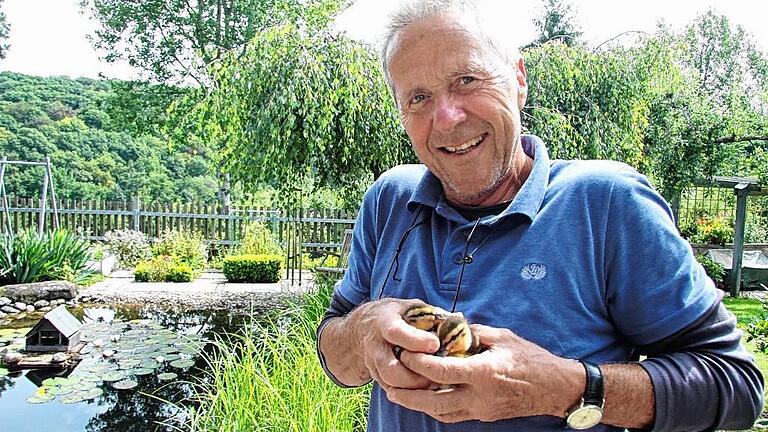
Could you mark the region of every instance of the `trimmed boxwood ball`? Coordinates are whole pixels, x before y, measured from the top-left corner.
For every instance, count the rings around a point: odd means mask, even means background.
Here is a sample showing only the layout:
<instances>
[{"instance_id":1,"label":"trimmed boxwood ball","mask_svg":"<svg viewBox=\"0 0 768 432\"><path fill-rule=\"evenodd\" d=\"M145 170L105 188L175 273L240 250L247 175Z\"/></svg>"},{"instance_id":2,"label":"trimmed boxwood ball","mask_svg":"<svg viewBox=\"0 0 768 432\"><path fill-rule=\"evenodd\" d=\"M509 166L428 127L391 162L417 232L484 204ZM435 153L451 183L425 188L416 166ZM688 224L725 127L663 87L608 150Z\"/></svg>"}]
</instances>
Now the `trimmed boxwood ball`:
<instances>
[{"instance_id":1,"label":"trimmed boxwood ball","mask_svg":"<svg viewBox=\"0 0 768 432\"><path fill-rule=\"evenodd\" d=\"M268 283L274 283L280 281L280 265L282 261L282 257L278 255L238 255L224 258L222 270L225 276L229 282Z\"/></svg>"},{"instance_id":2,"label":"trimmed boxwood ball","mask_svg":"<svg viewBox=\"0 0 768 432\"><path fill-rule=\"evenodd\" d=\"M166 275L165 280L167 282L190 282L193 278L193 270L190 265L183 263L178 265L171 267Z\"/></svg>"}]
</instances>

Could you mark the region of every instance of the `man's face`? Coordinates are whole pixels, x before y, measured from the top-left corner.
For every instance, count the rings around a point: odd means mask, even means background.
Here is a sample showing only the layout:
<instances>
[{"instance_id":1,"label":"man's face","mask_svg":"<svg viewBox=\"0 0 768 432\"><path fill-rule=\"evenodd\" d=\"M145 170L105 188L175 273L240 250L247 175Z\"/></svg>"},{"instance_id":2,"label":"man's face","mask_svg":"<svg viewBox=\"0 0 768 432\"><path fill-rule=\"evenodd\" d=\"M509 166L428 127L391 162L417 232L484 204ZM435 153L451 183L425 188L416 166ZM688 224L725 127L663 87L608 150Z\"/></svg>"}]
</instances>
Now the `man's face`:
<instances>
[{"instance_id":1,"label":"man's face","mask_svg":"<svg viewBox=\"0 0 768 432\"><path fill-rule=\"evenodd\" d=\"M389 72L404 126L419 159L441 180L449 201L470 205L488 205L501 196L496 192L515 177L515 169L522 154L518 142L520 134L520 110L524 105L527 91L524 68L521 61L515 66L507 64L493 51L483 46L471 30L473 25L462 22L460 17L445 15L424 20L406 27L400 34L389 62Z\"/></svg>"}]
</instances>

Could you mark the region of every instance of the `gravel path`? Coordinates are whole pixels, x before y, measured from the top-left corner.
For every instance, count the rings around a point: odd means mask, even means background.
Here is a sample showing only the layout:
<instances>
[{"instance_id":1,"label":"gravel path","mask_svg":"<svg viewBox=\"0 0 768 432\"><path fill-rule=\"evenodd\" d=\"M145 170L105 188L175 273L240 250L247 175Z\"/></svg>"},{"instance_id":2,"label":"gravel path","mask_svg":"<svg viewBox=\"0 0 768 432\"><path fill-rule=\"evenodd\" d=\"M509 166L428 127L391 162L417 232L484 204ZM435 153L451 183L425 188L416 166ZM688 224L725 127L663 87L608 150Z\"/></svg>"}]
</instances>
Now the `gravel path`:
<instances>
[{"instance_id":1,"label":"gravel path","mask_svg":"<svg viewBox=\"0 0 768 432\"><path fill-rule=\"evenodd\" d=\"M133 274L128 271L115 272L106 279L81 291L78 298L81 303L140 304L153 304L205 309L236 309L260 308L281 303L286 297L311 290L314 286L309 272L302 274L302 284L298 285L298 274L296 274L292 284L290 279L270 284L228 283L220 271L207 270L197 279L189 283L134 283Z\"/></svg>"}]
</instances>

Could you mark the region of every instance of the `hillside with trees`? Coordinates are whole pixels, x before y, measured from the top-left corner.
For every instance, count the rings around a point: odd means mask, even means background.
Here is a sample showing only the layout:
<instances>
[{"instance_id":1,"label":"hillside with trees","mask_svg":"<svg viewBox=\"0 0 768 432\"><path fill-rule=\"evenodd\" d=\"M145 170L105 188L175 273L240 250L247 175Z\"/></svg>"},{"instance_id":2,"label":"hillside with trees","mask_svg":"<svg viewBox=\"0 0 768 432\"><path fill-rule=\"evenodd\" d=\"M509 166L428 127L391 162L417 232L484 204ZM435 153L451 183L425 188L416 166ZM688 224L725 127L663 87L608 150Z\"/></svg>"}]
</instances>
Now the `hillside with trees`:
<instances>
[{"instance_id":1,"label":"hillside with trees","mask_svg":"<svg viewBox=\"0 0 768 432\"><path fill-rule=\"evenodd\" d=\"M137 197L147 200L216 202L216 177L210 173L211 156L205 148L191 140L181 145L170 146L162 133L167 107L184 91L170 87L127 82L59 77L41 78L3 71L0 75L0 156L6 156L11 160L42 161L47 155L52 159L57 197L70 199L127 200ZM10 166L4 179L9 195L28 197L38 195L42 182L42 168Z\"/></svg>"}]
</instances>

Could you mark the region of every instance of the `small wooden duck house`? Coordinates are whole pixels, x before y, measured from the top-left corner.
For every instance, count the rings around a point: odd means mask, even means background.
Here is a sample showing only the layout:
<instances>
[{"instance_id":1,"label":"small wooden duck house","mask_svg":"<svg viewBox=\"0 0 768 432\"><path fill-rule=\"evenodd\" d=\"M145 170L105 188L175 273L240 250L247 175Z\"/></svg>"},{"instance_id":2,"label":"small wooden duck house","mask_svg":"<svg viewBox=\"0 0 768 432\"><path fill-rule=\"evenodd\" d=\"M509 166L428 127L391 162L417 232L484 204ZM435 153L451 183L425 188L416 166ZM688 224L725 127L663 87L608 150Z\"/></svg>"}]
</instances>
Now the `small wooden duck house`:
<instances>
[{"instance_id":1,"label":"small wooden duck house","mask_svg":"<svg viewBox=\"0 0 768 432\"><path fill-rule=\"evenodd\" d=\"M80 331L83 324L75 317L62 305L46 313L43 317L26 335L26 351L35 352L64 352L72 350L80 341Z\"/></svg>"}]
</instances>

